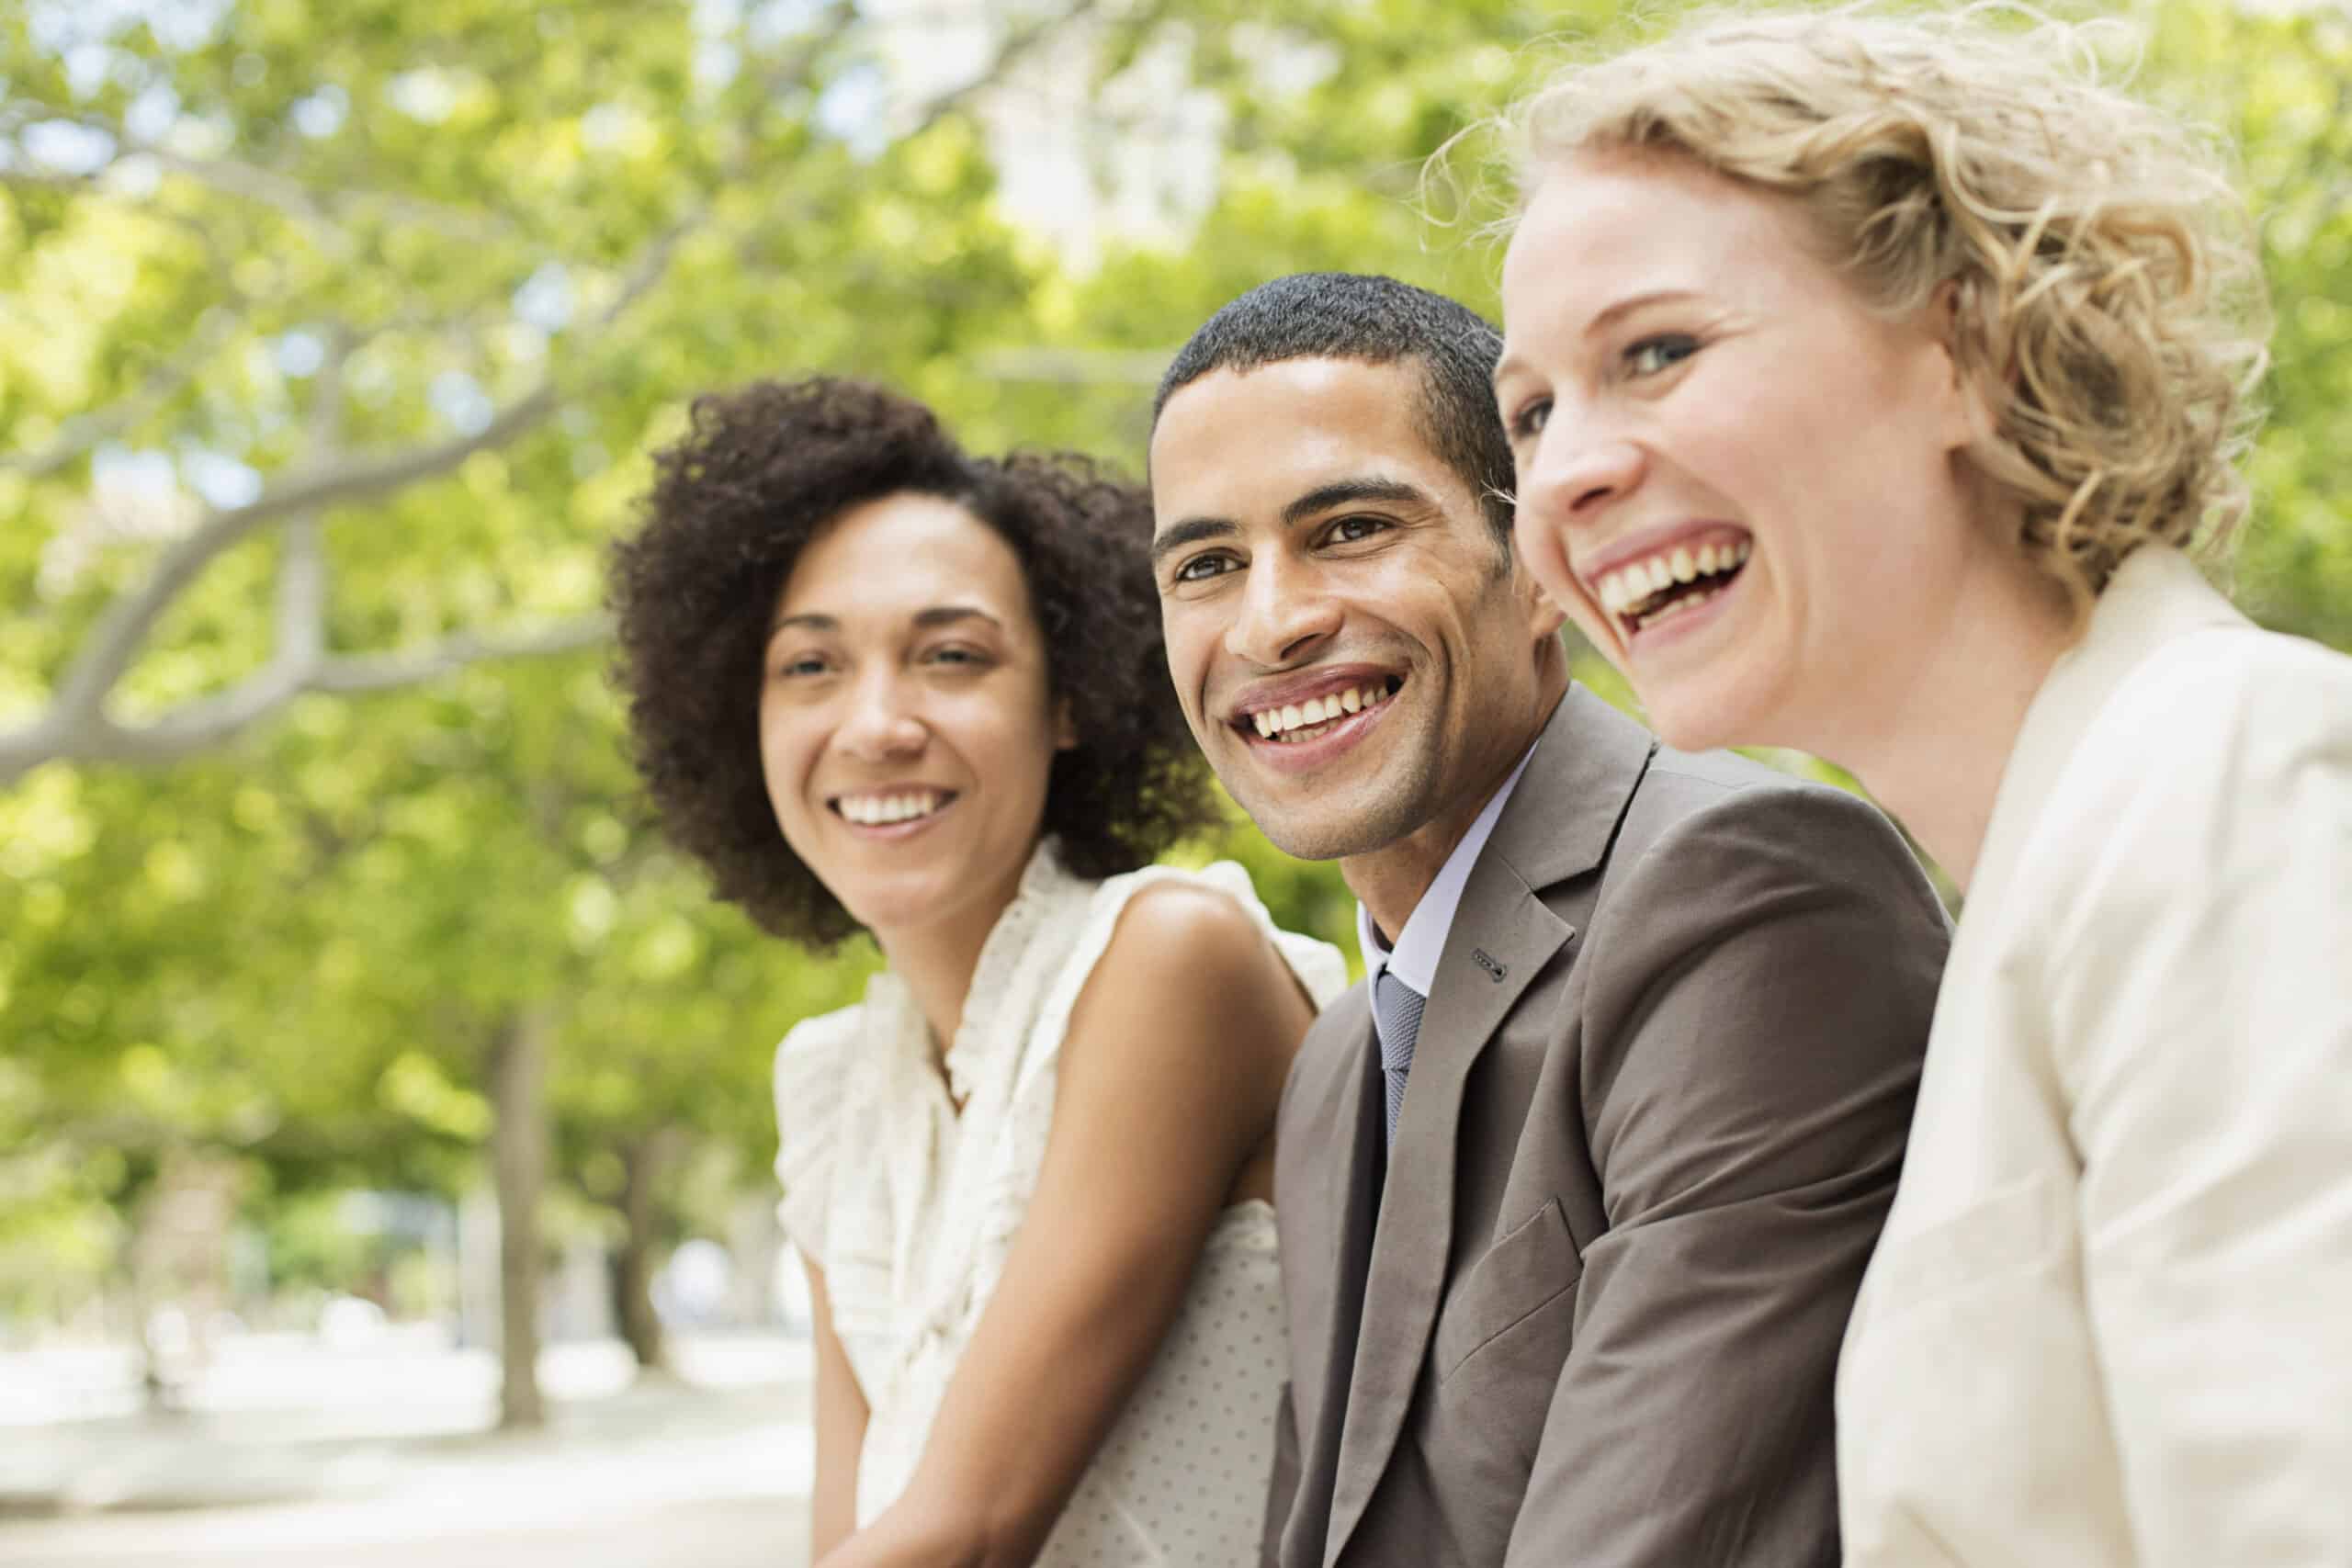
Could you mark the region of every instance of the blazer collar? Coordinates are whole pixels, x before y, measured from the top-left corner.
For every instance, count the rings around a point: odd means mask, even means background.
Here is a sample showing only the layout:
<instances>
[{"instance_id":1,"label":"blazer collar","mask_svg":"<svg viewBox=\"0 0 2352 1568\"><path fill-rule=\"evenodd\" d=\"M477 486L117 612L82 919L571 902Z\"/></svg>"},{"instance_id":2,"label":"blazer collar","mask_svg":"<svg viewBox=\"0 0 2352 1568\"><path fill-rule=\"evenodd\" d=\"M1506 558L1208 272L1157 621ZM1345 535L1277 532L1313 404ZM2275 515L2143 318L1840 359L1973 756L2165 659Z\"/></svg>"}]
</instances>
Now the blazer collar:
<instances>
[{"instance_id":1,"label":"blazer collar","mask_svg":"<svg viewBox=\"0 0 2352 1568\"><path fill-rule=\"evenodd\" d=\"M1515 793L1498 821L1483 861L1498 861L1512 869L1527 888L1538 890L1600 865L1632 795L1657 746L1655 736L1582 687L1572 684L1549 718Z\"/></svg>"},{"instance_id":2,"label":"blazer collar","mask_svg":"<svg viewBox=\"0 0 2352 1568\"><path fill-rule=\"evenodd\" d=\"M2186 555L2169 546L2143 546L2121 563L2098 598L2083 637L2057 660L2030 705L1998 785L1966 903L1997 907L2046 803L2081 740L2121 683L2162 645L2186 633L2210 627L2251 626L2247 619L2205 581Z\"/></svg>"},{"instance_id":3,"label":"blazer collar","mask_svg":"<svg viewBox=\"0 0 2352 1568\"><path fill-rule=\"evenodd\" d=\"M1419 1379L1447 1277L1453 1241L1457 1134L1467 1077L1523 990L1576 933L1535 892L1599 866L1656 744L1652 736L1573 686L1555 712L1464 887L1419 1029L1407 1099L1382 1190L1341 1428L1324 1562L1336 1563L1385 1472ZM1382 1136L1379 1122L1368 1120L1370 1138Z\"/></svg>"}]
</instances>

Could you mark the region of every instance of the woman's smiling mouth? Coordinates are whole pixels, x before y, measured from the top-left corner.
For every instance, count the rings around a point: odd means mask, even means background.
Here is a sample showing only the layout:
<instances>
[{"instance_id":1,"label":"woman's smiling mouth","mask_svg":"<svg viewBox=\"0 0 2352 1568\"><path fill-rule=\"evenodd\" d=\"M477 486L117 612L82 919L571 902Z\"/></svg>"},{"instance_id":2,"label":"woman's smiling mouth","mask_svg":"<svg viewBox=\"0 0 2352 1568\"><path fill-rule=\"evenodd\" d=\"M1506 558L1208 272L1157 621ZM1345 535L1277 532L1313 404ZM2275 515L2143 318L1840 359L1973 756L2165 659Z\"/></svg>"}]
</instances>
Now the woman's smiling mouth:
<instances>
[{"instance_id":1,"label":"woman's smiling mouth","mask_svg":"<svg viewBox=\"0 0 2352 1568\"><path fill-rule=\"evenodd\" d=\"M1593 595L1629 639L1644 629L1696 608L1725 591L1738 578L1752 552L1752 540L1743 537L1699 544L1679 543L1608 569L1592 586Z\"/></svg>"},{"instance_id":2,"label":"woman's smiling mouth","mask_svg":"<svg viewBox=\"0 0 2352 1568\"><path fill-rule=\"evenodd\" d=\"M827 803L831 812L855 827L869 829L908 829L931 820L959 798L956 792L923 786L908 786L893 789L863 791L831 796Z\"/></svg>"}]
</instances>

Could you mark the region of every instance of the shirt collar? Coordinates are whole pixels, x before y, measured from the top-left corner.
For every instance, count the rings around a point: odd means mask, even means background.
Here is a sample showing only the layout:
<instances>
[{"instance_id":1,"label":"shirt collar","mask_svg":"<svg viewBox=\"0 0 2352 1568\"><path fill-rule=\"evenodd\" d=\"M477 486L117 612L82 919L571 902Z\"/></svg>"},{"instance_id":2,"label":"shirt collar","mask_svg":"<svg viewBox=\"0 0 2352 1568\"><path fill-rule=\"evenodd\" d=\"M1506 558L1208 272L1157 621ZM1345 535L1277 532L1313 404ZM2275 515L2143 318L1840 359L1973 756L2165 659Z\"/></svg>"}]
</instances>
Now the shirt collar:
<instances>
[{"instance_id":1,"label":"shirt collar","mask_svg":"<svg viewBox=\"0 0 2352 1568\"><path fill-rule=\"evenodd\" d=\"M1536 748L1532 744L1501 786L1494 794L1449 855L1430 885L1413 909L1393 947L1384 942L1366 908L1359 902L1357 930L1368 981L1374 981L1384 969L1391 970L1423 997L1430 995L1439 961L1469 875Z\"/></svg>"}]
</instances>

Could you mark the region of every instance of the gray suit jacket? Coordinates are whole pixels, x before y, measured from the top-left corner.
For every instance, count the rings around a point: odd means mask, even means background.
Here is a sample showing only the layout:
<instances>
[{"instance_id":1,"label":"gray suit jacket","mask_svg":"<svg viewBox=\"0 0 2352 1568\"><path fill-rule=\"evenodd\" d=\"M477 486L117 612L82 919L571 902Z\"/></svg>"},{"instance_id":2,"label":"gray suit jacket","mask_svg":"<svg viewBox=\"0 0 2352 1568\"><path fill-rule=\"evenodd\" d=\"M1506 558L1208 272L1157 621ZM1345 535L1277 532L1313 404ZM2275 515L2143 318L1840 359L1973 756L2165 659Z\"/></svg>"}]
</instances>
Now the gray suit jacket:
<instances>
[{"instance_id":1,"label":"gray suit jacket","mask_svg":"<svg viewBox=\"0 0 2352 1568\"><path fill-rule=\"evenodd\" d=\"M1276 1190L1291 1359L1263 1558L1277 1568L1525 1564L1532 1568L1782 1568L1838 1562L1831 1374L1852 1301L1894 1187L1949 931L1939 903L1897 831L1866 803L1729 756L1678 754L1578 688L1563 700L1469 877L1426 1007L1392 1160L1385 1155L1377 1056L1363 986L1322 1014L1296 1058L1279 1115Z\"/></svg>"}]
</instances>

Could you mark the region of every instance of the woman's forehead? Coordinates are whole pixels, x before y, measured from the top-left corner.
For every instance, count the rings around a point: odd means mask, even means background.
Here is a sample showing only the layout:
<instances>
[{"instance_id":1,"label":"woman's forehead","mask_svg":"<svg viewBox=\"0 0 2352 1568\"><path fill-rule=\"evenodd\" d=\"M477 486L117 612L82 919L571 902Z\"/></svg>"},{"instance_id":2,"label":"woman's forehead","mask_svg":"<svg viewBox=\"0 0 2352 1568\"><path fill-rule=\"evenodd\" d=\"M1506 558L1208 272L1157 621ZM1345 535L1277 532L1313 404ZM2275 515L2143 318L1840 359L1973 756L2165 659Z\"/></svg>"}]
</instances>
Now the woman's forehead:
<instances>
[{"instance_id":1,"label":"woman's forehead","mask_svg":"<svg viewBox=\"0 0 2352 1568\"><path fill-rule=\"evenodd\" d=\"M776 618L820 617L842 625L951 620L947 611L975 612L1013 635L1034 628L1021 563L1009 542L967 506L944 497L905 491L852 506L818 531L801 551L778 594Z\"/></svg>"}]
</instances>

